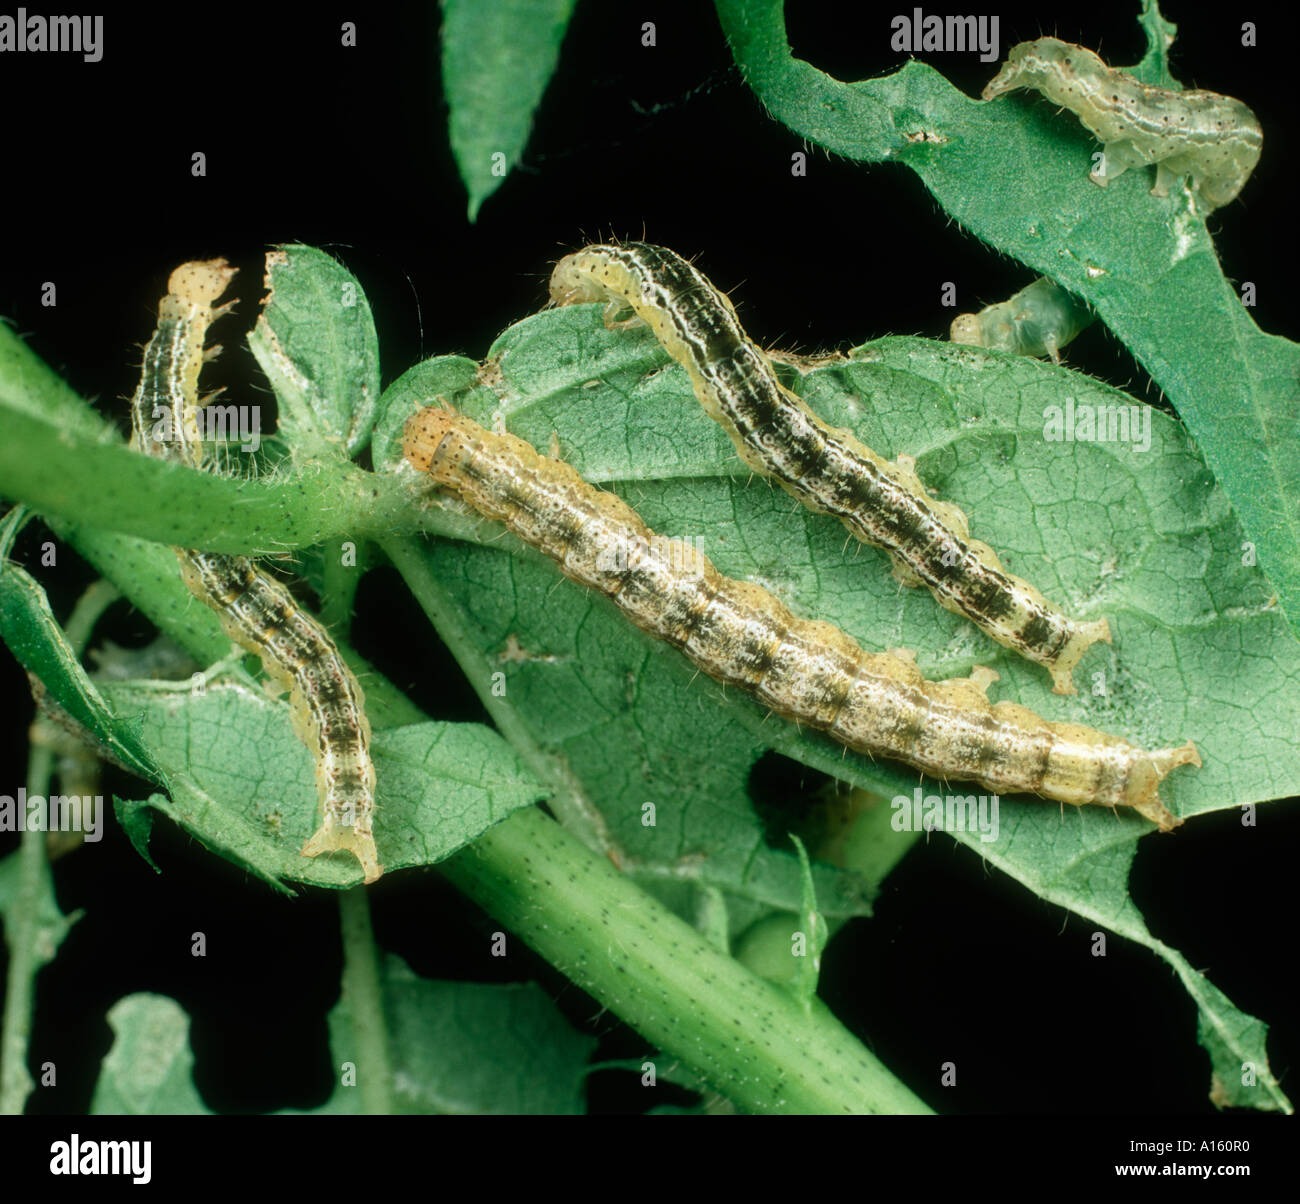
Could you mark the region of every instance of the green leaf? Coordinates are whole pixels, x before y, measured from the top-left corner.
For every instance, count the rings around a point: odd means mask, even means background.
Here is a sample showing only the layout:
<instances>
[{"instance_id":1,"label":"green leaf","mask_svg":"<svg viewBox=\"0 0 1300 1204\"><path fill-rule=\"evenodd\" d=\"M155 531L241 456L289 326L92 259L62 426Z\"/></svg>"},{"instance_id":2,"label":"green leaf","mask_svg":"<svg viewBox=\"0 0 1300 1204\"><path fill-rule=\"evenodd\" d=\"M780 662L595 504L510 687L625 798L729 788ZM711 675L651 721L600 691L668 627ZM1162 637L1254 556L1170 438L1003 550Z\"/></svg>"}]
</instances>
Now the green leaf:
<instances>
[{"instance_id":1,"label":"green leaf","mask_svg":"<svg viewBox=\"0 0 1300 1204\"><path fill-rule=\"evenodd\" d=\"M1131 69L1131 73L1142 82L1156 86L1175 90L1181 87L1169 69L1168 52L1176 38L1177 25L1165 19L1160 12L1156 0L1142 0L1142 12L1138 20L1147 40L1147 50L1140 62Z\"/></svg>"},{"instance_id":2,"label":"green leaf","mask_svg":"<svg viewBox=\"0 0 1300 1204\"><path fill-rule=\"evenodd\" d=\"M1251 1107L1260 1110L1281 1110L1290 1116L1295 1110L1269 1069L1265 1045L1268 1028L1263 1022L1236 1009L1228 998L1201 974L1191 969L1180 955L1170 959L1198 1006L1198 1040L1210 1055L1212 1066L1210 1099L1218 1107Z\"/></svg>"},{"instance_id":3,"label":"green leaf","mask_svg":"<svg viewBox=\"0 0 1300 1204\"><path fill-rule=\"evenodd\" d=\"M244 866L272 885L290 880L337 888L361 881L360 866L348 857L304 858L299 852L317 824L316 791L312 755L293 733L287 704L236 684L213 684L196 693L183 686L133 683L105 687L115 712L138 720L144 745L166 772L172 787L171 799L154 794L146 805L169 816L213 851ZM534 803L543 792L497 733L479 725L429 722L376 731L372 744L377 776L375 833L380 859L387 871L441 861L514 811ZM136 804L118 810L136 847L143 852L149 832Z\"/></svg>"},{"instance_id":4,"label":"green leaf","mask_svg":"<svg viewBox=\"0 0 1300 1204\"><path fill-rule=\"evenodd\" d=\"M1110 616L1116 643L1094 648L1079 669L1080 695L1055 696L1043 671L992 643L970 624L894 581L884 553L847 542L838 522L808 512L740 466L727 439L696 403L688 379L644 331L605 331L599 306L573 306L537 315L507 330L494 346L507 425L545 451L551 443L589 479L612 480L657 532L696 539L722 572L766 585L798 613L835 622L871 648L912 647L928 678L958 676L989 663L1002 675L993 697L1013 699L1056 721L1079 721L1153 748L1195 738L1206 765L1174 774L1161 789L1182 817L1293 794L1300 788L1300 758L1289 716L1300 709L1300 651L1261 572L1241 564L1241 531L1224 497L1180 425L1148 407L1137 407L1150 443L1056 442L1043 437L1053 405L1134 406L1132 399L1091 379L1039 361L912 338L879 339L790 383L830 425L849 427L882 455L914 454L927 487L967 509L974 534L996 546L1008 565L1080 617ZM483 673L505 672L505 707L573 781L572 799L551 801L566 822L684 916L694 916L702 890L724 891L736 933L772 912L801 910L798 862L767 844L747 789L760 754L771 748L863 788L909 802L919 778L902 766L855 755L819 735L764 716L751 700L700 675L679 654L634 630L607 601L560 581L555 566L500 539L487 547L434 543L428 565L467 617ZM1095 808L1065 809L1039 800L1005 799L994 841L974 831L955 835L1032 888L1086 915L1127 899L1123 875L1099 883L1074 871L1118 848L1128 858L1147 822ZM815 889L828 918L863 910L851 877L819 863ZM491 407L471 396L470 414L487 421ZM1270 707L1246 707L1241 699L1263 697Z\"/></svg>"},{"instance_id":5,"label":"green leaf","mask_svg":"<svg viewBox=\"0 0 1300 1204\"><path fill-rule=\"evenodd\" d=\"M83 729L88 737L99 745L102 754L142 777L160 783L157 768L131 726L117 721L97 688L89 679L51 612L46 594L28 573L12 561L0 558L0 636L26 670L41 682L47 699Z\"/></svg>"},{"instance_id":6,"label":"green leaf","mask_svg":"<svg viewBox=\"0 0 1300 1204\"><path fill-rule=\"evenodd\" d=\"M70 385L30 350L9 320L0 316L0 416L7 422L11 414L47 422L54 416L60 418L67 432L92 439L104 439L107 426L102 418L82 402ZM0 442L0 452L12 441L7 436Z\"/></svg>"},{"instance_id":7,"label":"green leaf","mask_svg":"<svg viewBox=\"0 0 1300 1204\"><path fill-rule=\"evenodd\" d=\"M796 952L796 972L793 987L797 998L807 1011L811 1009L817 991L822 955L828 939L827 925L817 906L815 886L810 860L803 841L796 836L792 838L799 859L801 879L801 906L798 918L800 927L797 936L799 942Z\"/></svg>"},{"instance_id":8,"label":"green leaf","mask_svg":"<svg viewBox=\"0 0 1300 1204\"><path fill-rule=\"evenodd\" d=\"M844 84L789 54L781 0L717 0L717 11L739 67L771 115L810 142L862 162L899 162L915 171L947 214L979 238L1085 299L1158 383L1179 413L1230 499L1295 631L1300 629L1300 389L1300 346L1259 330L1221 270L1209 234L1185 187L1174 187L1166 199L1150 196L1150 172L1134 170L1104 189L1089 182L1090 156L1097 144L1070 113L1056 113L1042 98L1019 94L987 103L971 100L932 68L915 60L879 79ZM1145 19L1152 44L1162 52L1173 29L1149 3ZM1154 51L1143 60L1143 76L1169 83ZM863 178L864 197L874 181Z\"/></svg>"},{"instance_id":9,"label":"green leaf","mask_svg":"<svg viewBox=\"0 0 1300 1204\"><path fill-rule=\"evenodd\" d=\"M153 829L154 812L168 813L171 801L164 795L154 793L144 800L114 798L114 810L116 818L136 851L155 872L161 874L162 870L153 859L149 848ZM272 880L272 885L279 885Z\"/></svg>"},{"instance_id":10,"label":"green leaf","mask_svg":"<svg viewBox=\"0 0 1300 1204\"><path fill-rule=\"evenodd\" d=\"M146 1115L194 1115L210 1113L193 1083L193 1058L189 1041L189 1018L175 1000L165 996L139 992L119 1000L108 1012L109 1023L115 1033L113 1045L103 1062L91 1104L91 1115L141 1116Z\"/></svg>"},{"instance_id":11,"label":"green leaf","mask_svg":"<svg viewBox=\"0 0 1300 1204\"><path fill-rule=\"evenodd\" d=\"M442 49L443 90L450 112L450 140L458 170L469 195L468 219L474 222L481 204L498 188L525 148L536 108L553 73L575 0L443 0Z\"/></svg>"},{"instance_id":12,"label":"green leaf","mask_svg":"<svg viewBox=\"0 0 1300 1204\"><path fill-rule=\"evenodd\" d=\"M270 290L264 310L248 340L256 358L275 390L279 406L279 434L288 440L296 457L319 456L329 441L340 443L353 456L368 442L380 393L378 342L370 306L358 282L346 268L317 248L288 244L267 255L267 275Z\"/></svg>"},{"instance_id":13,"label":"green leaf","mask_svg":"<svg viewBox=\"0 0 1300 1204\"><path fill-rule=\"evenodd\" d=\"M574 1030L536 983L486 984L429 980L417 976L400 956L385 955L381 967L384 1016L393 1058L394 1092L399 1111L419 1114L508 1115L580 1114L585 1111L583 1086L588 1063L597 1041ZM336 1068L352 1061L358 1076L366 1074L366 1063L356 1061L349 1009L343 1000L330 1013L331 1051ZM341 1085L332 1096L330 1110L354 1112L357 1092Z\"/></svg>"},{"instance_id":14,"label":"green leaf","mask_svg":"<svg viewBox=\"0 0 1300 1204\"><path fill-rule=\"evenodd\" d=\"M452 400L474 386L480 368L477 362L462 356L447 355L421 362L404 373L384 391L372 443L372 459L377 473L394 471L402 462L402 443L405 424L414 413L425 407L438 404L440 399Z\"/></svg>"}]
</instances>

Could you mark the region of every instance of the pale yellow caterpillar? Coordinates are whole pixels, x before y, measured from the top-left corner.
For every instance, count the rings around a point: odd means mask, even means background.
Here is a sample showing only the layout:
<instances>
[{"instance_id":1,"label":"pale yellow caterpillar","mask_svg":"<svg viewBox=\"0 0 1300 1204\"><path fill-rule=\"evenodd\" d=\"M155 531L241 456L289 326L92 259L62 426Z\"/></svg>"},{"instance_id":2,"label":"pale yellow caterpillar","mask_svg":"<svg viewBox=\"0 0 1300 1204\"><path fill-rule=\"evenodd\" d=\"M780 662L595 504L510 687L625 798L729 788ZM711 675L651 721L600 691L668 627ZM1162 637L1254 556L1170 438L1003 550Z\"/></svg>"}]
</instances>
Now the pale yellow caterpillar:
<instances>
[{"instance_id":1,"label":"pale yellow caterpillar","mask_svg":"<svg viewBox=\"0 0 1300 1204\"><path fill-rule=\"evenodd\" d=\"M925 584L943 607L967 617L999 643L1047 667L1055 693L1074 694L1072 672L1089 645L1111 639L1106 619L1082 622L1070 618L1033 586L1005 570L990 545L970 538L966 516L955 504L934 499L925 491L910 456L887 462L848 431L831 429L778 380L768 357L747 338L729 301L697 269L670 250L639 242L620 246L592 245L559 261L549 288L555 304L607 301L606 324L613 327L624 310L648 324L670 355L686 368L701 406L728 432L741 458L756 472L771 477L812 510L837 516L855 537L889 552L896 576L907 585Z\"/></svg>"},{"instance_id":2,"label":"pale yellow caterpillar","mask_svg":"<svg viewBox=\"0 0 1300 1204\"><path fill-rule=\"evenodd\" d=\"M764 588L725 577L697 550L656 536L625 501L584 481L568 463L543 456L517 436L494 433L446 408L424 408L407 423L403 449L406 460L476 509L554 559L567 576L606 595L635 625L678 648L698 667L720 681L743 688L776 713L821 730L855 751L896 758L936 777L973 780L996 792L1028 792L1074 805L1128 806L1166 831L1180 823L1159 798L1158 784L1176 765L1201 764L1194 744L1149 752L1084 725L1049 722L1011 702L989 703L985 691L998 674L981 666L963 680L927 681L913 662L898 654L868 652L843 631L829 623L798 618Z\"/></svg>"},{"instance_id":3,"label":"pale yellow caterpillar","mask_svg":"<svg viewBox=\"0 0 1300 1204\"><path fill-rule=\"evenodd\" d=\"M1060 350L1096 319L1089 306L1046 277L1041 277L1005 301L987 306L976 314L960 314L951 322L950 337L952 342L999 350L1014 354L1037 357L1049 357L1055 364L1060 362Z\"/></svg>"},{"instance_id":4,"label":"pale yellow caterpillar","mask_svg":"<svg viewBox=\"0 0 1300 1204\"><path fill-rule=\"evenodd\" d=\"M1152 194L1164 197L1172 180L1185 175L1203 211L1226 205L1238 195L1259 160L1263 133L1253 112L1243 102L1211 92L1198 90L1176 91L1142 83L1127 72L1109 67L1091 50L1049 36L1014 46L998 74L982 91L986 102L1016 89L1032 88L1075 115L1103 145L1102 157L1089 178L1104 186L1130 168L1154 164L1157 170Z\"/></svg>"},{"instance_id":5,"label":"pale yellow caterpillar","mask_svg":"<svg viewBox=\"0 0 1300 1204\"><path fill-rule=\"evenodd\" d=\"M289 695L294 732L313 754L322 823L301 851L307 857L335 851L348 851L359 860L368 883L382 874L372 833L376 773L369 753L370 733L361 687L324 628L298 606L287 589L247 557L221 555L176 548L184 579L192 594L216 612L226 633L240 647L259 656L268 675ZM207 327L230 307L212 307L236 273L224 260L184 263L170 277L168 294L160 302L157 329L145 351L141 379L132 404L134 446L145 454L203 468L204 458L198 420L198 384Z\"/></svg>"}]
</instances>

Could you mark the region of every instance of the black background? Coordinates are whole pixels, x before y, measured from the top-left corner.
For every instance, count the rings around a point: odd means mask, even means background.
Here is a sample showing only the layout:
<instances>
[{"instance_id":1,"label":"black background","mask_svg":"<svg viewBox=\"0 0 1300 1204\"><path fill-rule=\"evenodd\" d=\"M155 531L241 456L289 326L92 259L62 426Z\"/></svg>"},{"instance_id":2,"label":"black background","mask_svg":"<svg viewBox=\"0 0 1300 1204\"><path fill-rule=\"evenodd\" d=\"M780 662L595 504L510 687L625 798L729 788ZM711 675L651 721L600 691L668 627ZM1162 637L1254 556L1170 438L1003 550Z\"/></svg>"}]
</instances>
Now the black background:
<instances>
[{"instance_id":1,"label":"black background","mask_svg":"<svg viewBox=\"0 0 1300 1204\"><path fill-rule=\"evenodd\" d=\"M244 392L260 377L236 330L251 326L265 246L295 240L328 248L357 275L375 310L386 384L421 357L455 350L480 358L497 332L542 304L551 261L597 236L647 237L691 256L738 301L746 327L759 343L804 351L846 347L889 332L945 337L952 312L938 305L941 282L956 281L961 310L1007 297L1032 275L954 226L907 169L834 160L769 120L734 70L710 5L580 2L523 161L470 226L448 143L439 72L437 7L169 6L165 15L108 13L102 63L57 56L0 56L0 106L11 126L0 310L74 386L120 420L169 270L183 260L223 255L240 266L241 315L221 332L229 351L204 380ZM928 1103L947 1113L1208 1113L1209 1060L1195 1044L1196 1009L1166 963L1114 936L1104 961L1089 956L1092 925L1042 901L943 836L915 848L888 881L873 918L851 924L828 949L822 995L852 1029ZM39 981L32 1061L58 1063L58 1087L36 1091L29 1112L84 1111L110 1035L103 1013L123 994L150 990L174 996L192 1017L197 1084L212 1108L233 1113L317 1105L331 1092L324 1017L337 995L340 958L334 898L322 891L285 901L163 822L154 829L156 876L112 825L103 843L55 866L60 905L87 910ZM1242 831L1236 812L1202 817L1171 838L1140 842L1132 889L1151 926L1245 1011L1271 1023L1270 1058L1286 1089L1300 1049L1289 969L1295 948L1287 908L1298 812L1293 804L1260 810L1258 831ZM1290 172L1295 38L1272 9L1169 2L1165 14L1181 25L1173 66L1181 80L1245 99L1265 125L1265 156L1241 198L1209 219L1228 277L1257 283L1261 328L1300 337L1290 289L1296 249ZM518 943L506 961L487 956L492 923L427 869L388 876L370 892L378 941L428 976L496 982L539 977L573 1023L600 1037L602 1058L640 1055L644 1042ZM376 570L361 587L354 633L356 645L435 718L485 718L455 665L440 648L407 645L427 625L391 570ZM788 15L794 52L842 79L879 75L903 61L889 46L890 16L913 7L798 2ZM1108 62L1134 63L1145 48L1131 3L1107 3L1053 18L1044 6L999 6L1001 49L1046 32L1099 49ZM1156 403L1160 394L1117 342L1096 326L1068 350L1068 361ZM30 701L22 672L5 652L0 668L6 710L0 791L23 783ZM588 1083L592 1110L624 1113L648 1106L631 1075L597 1072ZM92 574L71 554L37 574L62 618ZM997 70L974 54L921 55L973 96ZM149 624L119 602L100 632L129 645L149 639ZM110 771L104 790L138 798L141 784ZM1241 20L1258 21L1259 47L1240 47ZM341 21L359 20L358 47L340 47ZM18 545L28 565L43 530L34 524ZM808 150L808 177L791 178L790 155ZM937 1086L943 1061L959 1066L956 1088ZM194 930L208 934L207 959L189 955ZM207 153L207 178L190 176L192 151ZM40 306L43 282L58 284L57 308ZM641 22L657 23L657 47L641 46Z\"/></svg>"}]
</instances>

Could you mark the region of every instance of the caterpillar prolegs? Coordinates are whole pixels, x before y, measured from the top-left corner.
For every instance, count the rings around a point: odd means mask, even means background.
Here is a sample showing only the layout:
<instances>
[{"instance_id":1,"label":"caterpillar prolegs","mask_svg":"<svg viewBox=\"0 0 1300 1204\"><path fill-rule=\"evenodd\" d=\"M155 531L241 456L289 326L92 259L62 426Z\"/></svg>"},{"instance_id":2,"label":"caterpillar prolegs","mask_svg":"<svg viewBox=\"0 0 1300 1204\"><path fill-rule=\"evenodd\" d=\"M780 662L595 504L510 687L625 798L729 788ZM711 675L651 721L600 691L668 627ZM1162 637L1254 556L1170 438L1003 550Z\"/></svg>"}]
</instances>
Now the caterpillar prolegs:
<instances>
[{"instance_id":1,"label":"caterpillar prolegs","mask_svg":"<svg viewBox=\"0 0 1300 1204\"><path fill-rule=\"evenodd\" d=\"M216 612L227 635L242 648L259 656L268 675L289 695L294 732L312 753L322 823L301 850L304 856L347 851L359 860L368 883L382 874L372 833L376 773L369 753L370 733L361 687L322 625L298 606L284 585L258 568L251 559L176 548L184 580L193 595ZM145 351L141 379L132 404L134 447L145 454L203 468L204 456L198 419L198 385L207 328L230 307L213 308L236 272L222 260L186 263L171 274L168 294L160 301L157 328Z\"/></svg>"},{"instance_id":2,"label":"caterpillar prolegs","mask_svg":"<svg viewBox=\"0 0 1300 1204\"><path fill-rule=\"evenodd\" d=\"M897 577L908 585L925 584L943 607L966 616L997 642L1048 668L1056 694L1074 694L1072 671L1090 645L1111 639L1107 620L1075 621L1028 583L1005 570L990 545L970 538L966 516L956 505L933 498L925 490L908 456L887 462L848 431L829 428L800 399L781 385L767 356L745 335L730 301L695 268L670 250L642 243L590 246L563 258L553 271L549 290L554 304L606 301L606 325L617 325L621 311L648 324L669 354L687 370L700 405L728 432L741 458L757 472L774 479L809 508L838 517L856 538L889 551Z\"/></svg>"},{"instance_id":3,"label":"caterpillar prolegs","mask_svg":"<svg viewBox=\"0 0 1300 1204\"><path fill-rule=\"evenodd\" d=\"M1180 823L1159 799L1158 784L1175 766L1201 763L1193 743L1150 752L1080 724L1049 722L1016 703L987 701L986 689L998 674L981 666L963 680L927 681L914 663L895 653L869 653L842 630L828 623L796 617L777 598L756 584L727 579L696 549L658 538L625 501L584 481L568 463L547 457L514 435L493 433L451 410L433 407L420 411L407 422L403 455L418 470L556 561L567 576L606 595L635 625L680 649L693 663L718 680L742 688L780 715L823 731L855 751L896 758L937 777L973 780L997 792L1029 792L1066 803L1130 807L1166 831Z\"/></svg>"}]
</instances>

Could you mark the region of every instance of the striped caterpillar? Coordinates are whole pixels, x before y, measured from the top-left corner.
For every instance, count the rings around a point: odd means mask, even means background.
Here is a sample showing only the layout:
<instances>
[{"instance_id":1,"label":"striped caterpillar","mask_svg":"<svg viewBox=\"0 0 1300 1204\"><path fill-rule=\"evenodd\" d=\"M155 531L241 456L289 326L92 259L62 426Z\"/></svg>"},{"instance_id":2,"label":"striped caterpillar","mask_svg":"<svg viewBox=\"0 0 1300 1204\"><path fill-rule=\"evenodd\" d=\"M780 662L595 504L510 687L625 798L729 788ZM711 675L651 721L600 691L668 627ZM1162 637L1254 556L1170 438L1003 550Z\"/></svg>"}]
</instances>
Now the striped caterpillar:
<instances>
[{"instance_id":1,"label":"striped caterpillar","mask_svg":"<svg viewBox=\"0 0 1300 1204\"><path fill-rule=\"evenodd\" d=\"M1084 622L1071 619L1030 584L1006 571L991 546L969 537L967 518L956 505L931 498L921 483L910 456L887 462L846 430L832 430L778 380L768 357L747 338L730 301L691 265L671 251L641 242L623 246L593 245L565 257L556 265L549 286L555 304L606 301L606 326L618 326L618 313L631 309L627 322L646 321L670 355L686 368L701 406L727 430L741 458L756 472L773 478L810 509L838 517L855 537L889 552L896 576L906 585L926 584L940 605L970 619L995 641L1048 668L1056 694L1074 694L1072 670L1090 645L1111 639L1106 619Z\"/></svg>"},{"instance_id":2,"label":"striped caterpillar","mask_svg":"<svg viewBox=\"0 0 1300 1204\"><path fill-rule=\"evenodd\" d=\"M998 74L982 91L986 102L1016 89L1032 88L1075 115L1103 145L1103 156L1089 177L1103 187L1130 168L1155 164L1157 169L1152 194L1163 197L1173 179L1187 174L1190 188L1206 211L1226 205L1238 195L1259 160L1263 135L1255 114L1240 101L1204 90L1175 91L1142 83L1127 72L1109 67L1092 51L1049 36L1014 46Z\"/></svg>"},{"instance_id":3,"label":"striped caterpillar","mask_svg":"<svg viewBox=\"0 0 1300 1204\"><path fill-rule=\"evenodd\" d=\"M1048 278L1041 277L1005 301L988 306L976 314L959 314L951 323L950 340L955 343L977 346L1033 357L1049 357L1055 364L1060 362L1060 350L1095 320L1092 309Z\"/></svg>"},{"instance_id":4,"label":"striped caterpillar","mask_svg":"<svg viewBox=\"0 0 1300 1204\"><path fill-rule=\"evenodd\" d=\"M301 849L307 858L334 851L348 851L360 861L367 884L382 875L372 832L376 773L369 753L370 733L361 687L323 627L296 604L288 590L246 557L221 555L176 548L184 580L193 595L216 612L227 635L242 648L259 656L268 675L289 695L294 733L313 753L322 824ZM156 332L146 348L140 383L132 402L133 444L142 453L202 469L204 457L198 420L198 379L205 356L203 344L208 327L231 307L212 308L236 273L224 260L185 263L174 271L160 305Z\"/></svg>"},{"instance_id":5,"label":"striped caterpillar","mask_svg":"<svg viewBox=\"0 0 1300 1204\"><path fill-rule=\"evenodd\" d=\"M721 682L738 686L787 719L818 728L857 752L894 757L936 777L973 780L994 791L1034 793L1063 803L1131 807L1166 832L1179 823L1158 796L1159 783L1176 765L1201 765L1194 744L1149 752L1081 724L1049 722L1014 702L989 703L985 691L998 674L981 665L967 678L928 682L914 663L897 653L869 653L842 630L826 622L798 618L761 586L724 577L701 552L655 535L623 499L586 483L568 463L543 456L517 436L493 433L448 409L430 407L415 414L406 425L403 449L407 462L556 561L567 576L606 595L635 625L681 650L694 664Z\"/></svg>"}]
</instances>

